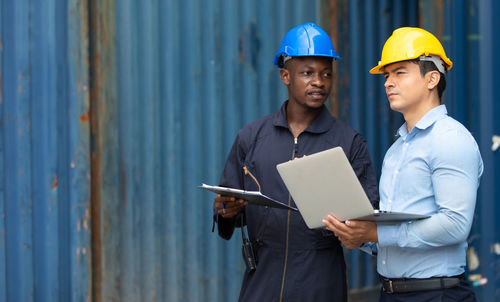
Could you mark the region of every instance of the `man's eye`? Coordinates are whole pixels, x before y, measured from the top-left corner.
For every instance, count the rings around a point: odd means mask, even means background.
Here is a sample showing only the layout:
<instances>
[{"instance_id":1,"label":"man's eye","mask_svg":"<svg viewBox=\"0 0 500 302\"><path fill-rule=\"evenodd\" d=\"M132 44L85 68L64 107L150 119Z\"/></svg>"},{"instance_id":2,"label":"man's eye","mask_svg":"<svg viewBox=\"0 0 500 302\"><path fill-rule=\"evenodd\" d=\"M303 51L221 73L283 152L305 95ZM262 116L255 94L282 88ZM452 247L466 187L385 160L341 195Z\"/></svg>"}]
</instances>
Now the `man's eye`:
<instances>
[{"instance_id":1,"label":"man's eye","mask_svg":"<svg viewBox=\"0 0 500 302\"><path fill-rule=\"evenodd\" d=\"M301 74L306 75L308 76L312 74L312 72L308 71L305 71L301 72Z\"/></svg>"},{"instance_id":2,"label":"man's eye","mask_svg":"<svg viewBox=\"0 0 500 302\"><path fill-rule=\"evenodd\" d=\"M332 73L330 72L326 72L328 73L324 73L324 77L328 78L332 77Z\"/></svg>"}]
</instances>

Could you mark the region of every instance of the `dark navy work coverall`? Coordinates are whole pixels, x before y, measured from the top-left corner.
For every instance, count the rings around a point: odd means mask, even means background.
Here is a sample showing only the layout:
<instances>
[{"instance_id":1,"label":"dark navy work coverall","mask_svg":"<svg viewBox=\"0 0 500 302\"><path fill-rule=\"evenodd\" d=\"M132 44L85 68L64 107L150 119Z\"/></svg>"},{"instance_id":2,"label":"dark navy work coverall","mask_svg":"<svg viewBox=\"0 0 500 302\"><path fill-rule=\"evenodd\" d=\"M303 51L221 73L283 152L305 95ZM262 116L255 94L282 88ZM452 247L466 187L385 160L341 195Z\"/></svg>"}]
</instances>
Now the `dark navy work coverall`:
<instances>
[{"instance_id":1,"label":"dark navy work coverall","mask_svg":"<svg viewBox=\"0 0 500 302\"><path fill-rule=\"evenodd\" d=\"M332 232L320 229L312 230L307 227L300 213L287 210L248 205L244 211L250 240L253 244L257 258L257 270L251 273L245 272L239 301L347 301L345 264L341 245ZM344 123L332 117L325 106L310 126L295 140L286 121L286 101L279 111L258 120L244 127L237 136L228 157L220 182L221 186L257 191L258 187L253 178L243 172L244 165L253 174L260 184L262 193L276 200L289 204L289 194L275 166L293 158L311 154L338 146L342 147L369 198L377 208L378 200L377 182L364 138ZM232 236L235 226L240 226L236 220L217 217L219 235L227 240ZM291 199L291 206L296 206Z\"/></svg>"}]
</instances>

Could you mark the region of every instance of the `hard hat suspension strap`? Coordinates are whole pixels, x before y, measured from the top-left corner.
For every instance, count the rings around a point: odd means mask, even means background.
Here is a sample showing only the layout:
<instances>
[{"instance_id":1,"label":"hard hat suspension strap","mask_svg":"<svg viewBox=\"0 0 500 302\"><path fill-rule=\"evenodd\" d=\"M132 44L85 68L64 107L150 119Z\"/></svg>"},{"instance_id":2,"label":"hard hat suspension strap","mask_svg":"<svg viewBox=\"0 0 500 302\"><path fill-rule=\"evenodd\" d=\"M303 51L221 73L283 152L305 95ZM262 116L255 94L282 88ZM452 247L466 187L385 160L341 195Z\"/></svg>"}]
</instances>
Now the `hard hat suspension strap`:
<instances>
[{"instance_id":1,"label":"hard hat suspension strap","mask_svg":"<svg viewBox=\"0 0 500 302\"><path fill-rule=\"evenodd\" d=\"M445 70L446 70L443 62L439 56L433 55L427 56L423 55L419 57L420 62L421 61L429 61L434 63L434 64L437 68L442 74L445 74Z\"/></svg>"}]
</instances>

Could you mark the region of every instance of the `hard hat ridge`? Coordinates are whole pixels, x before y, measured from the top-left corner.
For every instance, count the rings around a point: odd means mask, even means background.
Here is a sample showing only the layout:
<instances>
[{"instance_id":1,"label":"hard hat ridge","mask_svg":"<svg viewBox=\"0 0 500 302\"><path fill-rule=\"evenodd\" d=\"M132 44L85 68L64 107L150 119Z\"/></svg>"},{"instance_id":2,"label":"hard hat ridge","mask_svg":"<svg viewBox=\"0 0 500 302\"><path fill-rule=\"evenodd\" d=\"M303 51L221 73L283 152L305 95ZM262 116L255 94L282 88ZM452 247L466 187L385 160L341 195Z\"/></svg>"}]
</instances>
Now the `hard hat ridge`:
<instances>
[{"instance_id":1,"label":"hard hat ridge","mask_svg":"<svg viewBox=\"0 0 500 302\"><path fill-rule=\"evenodd\" d=\"M340 59L334 48L331 40L327 33L320 27L314 23L311 22L299 25L291 29L285 36L278 51L274 57L274 64L283 69L285 61L292 57L299 56L315 56L330 57L334 59Z\"/></svg>"}]
</instances>

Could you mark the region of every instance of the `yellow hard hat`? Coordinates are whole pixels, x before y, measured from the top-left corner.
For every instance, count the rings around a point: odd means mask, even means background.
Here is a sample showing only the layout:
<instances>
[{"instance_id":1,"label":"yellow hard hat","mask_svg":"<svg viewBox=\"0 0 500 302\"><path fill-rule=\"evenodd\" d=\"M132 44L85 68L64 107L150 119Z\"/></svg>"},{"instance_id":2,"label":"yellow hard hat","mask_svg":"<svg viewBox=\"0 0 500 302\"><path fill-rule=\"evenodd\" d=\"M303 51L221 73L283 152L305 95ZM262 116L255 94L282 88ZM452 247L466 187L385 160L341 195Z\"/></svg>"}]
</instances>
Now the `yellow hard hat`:
<instances>
[{"instance_id":1,"label":"yellow hard hat","mask_svg":"<svg viewBox=\"0 0 500 302\"><path fill-rule=\"evenodd\" d=\"M382 73L384 66L394 63L403 61L416 59L422 56L439 56L444 63L446 70L450 70L453 64L450 59L446 56L444 49L438 39L433 35L427 31L419 28L409 27L401 27L403 28L396 29L386 42L382 51L382 56L377 66L376 66L369 71L373 74Z\"/></svg>"}]
</instances>

